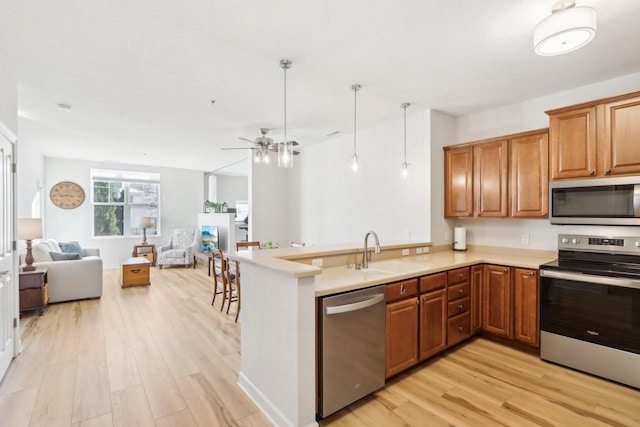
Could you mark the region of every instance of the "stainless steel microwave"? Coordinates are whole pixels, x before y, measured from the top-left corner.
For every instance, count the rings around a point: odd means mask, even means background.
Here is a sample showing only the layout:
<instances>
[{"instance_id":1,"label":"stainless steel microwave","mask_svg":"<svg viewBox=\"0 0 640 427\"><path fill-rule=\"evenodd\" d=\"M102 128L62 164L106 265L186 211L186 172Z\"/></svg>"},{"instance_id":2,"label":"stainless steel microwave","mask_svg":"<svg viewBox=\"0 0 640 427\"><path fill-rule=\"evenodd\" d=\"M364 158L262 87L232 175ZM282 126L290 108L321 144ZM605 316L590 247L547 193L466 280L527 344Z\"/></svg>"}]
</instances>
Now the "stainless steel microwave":
<instances>
[{"instance_id":1,"label":"stainless steel microwave","mask_svg":"<svg viewBox=\"0 0 640 427\"><path fill-rule=\"evenodd\" d=\"M557 181L550 183L550 223L555 224L582 224L605 225L640 225L640 176L598 179L591 179L564 181Z\"/></svg>"}]
</instances>

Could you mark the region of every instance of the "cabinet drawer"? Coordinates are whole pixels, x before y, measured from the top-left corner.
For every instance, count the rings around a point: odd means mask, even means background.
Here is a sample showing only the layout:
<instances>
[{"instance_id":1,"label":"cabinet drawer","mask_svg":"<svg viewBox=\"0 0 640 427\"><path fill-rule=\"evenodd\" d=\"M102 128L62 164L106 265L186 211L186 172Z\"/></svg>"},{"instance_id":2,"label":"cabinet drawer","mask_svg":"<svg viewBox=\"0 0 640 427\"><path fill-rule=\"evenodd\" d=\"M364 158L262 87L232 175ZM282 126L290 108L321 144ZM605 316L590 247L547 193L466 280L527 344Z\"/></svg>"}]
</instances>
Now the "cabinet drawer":
<instances>
[{"instance_id":1,"label":"cabinet drawer","mask_svg":"<svg viewBox=\"0 0 640 427\"><path fill-rule=\"evenodd\" d=\"M448 321L447 345L451 346L469 337L470 337L470 316L469 311L465 313L451 318Z\"/></svg>"},{"instance_id":2,"label":"cabinet drawer","mask_svg":"<svg viewBox=\"0 0 640 427\"><path fill-rule=\"evenodd\" d=\"M122 267L122 287L150 285L149 268L149 264L139 264L137 265L127 265Z\"/></svg>"},{"instance_id":3,"label":"cabinet drawer","mask_svg":"<svg viewBox=\"0 0 640 427\"><path fill-rule=\"evenodd\" d=\"M470 305L470 297L459 299L448 303L448 317L452 317L469 311Z\"/></svg>"},{"instance_id":4,"label":"cabinet drawer","mask_svg":"<svg viewBox=\"0 0 640 427\"><path fill-rule=\"evenodd\" d=\"M386 287L386 299L387 303L413 296L416 296L418 292L418 278L414 279L406 280L388 284Z\"/></svg>"},{"instance_id":5,"label":"cabinet drawer","mask_svg":"<svg viewBox=\"0 0 640 427\"><path fill-rule=\"evenodd\" d=\"M447 275L448 274L445 272L434 274L428 276L420 277L420 293L429 292L438 289L444 288L447 283Z\"/></svg>"},{"instance_id":6,"label":"cabinet drawer","mask_svg":"<svg viewBox=\"0 0 640 427\"><path fill-rule=\"evenodd\" d=\"M470 294L470 282L465 282L467 283L463 283L451 286L450 284L448 287L447 293L448 297L448 301L453 301L462 298L468 297Z\"/></svg>"},{"instance_id":7,"label":"cabinet drawer","mask_svg":"<svg viewBox=\"0 0 640 427\"><path fill-rule=\"evenodd\" d=\"M447 272L448 280L448 284L451 285L463 282L468 281L470 277L470 270L468 266L463 268L455 269Z\"/></svg>"}]
</instances>

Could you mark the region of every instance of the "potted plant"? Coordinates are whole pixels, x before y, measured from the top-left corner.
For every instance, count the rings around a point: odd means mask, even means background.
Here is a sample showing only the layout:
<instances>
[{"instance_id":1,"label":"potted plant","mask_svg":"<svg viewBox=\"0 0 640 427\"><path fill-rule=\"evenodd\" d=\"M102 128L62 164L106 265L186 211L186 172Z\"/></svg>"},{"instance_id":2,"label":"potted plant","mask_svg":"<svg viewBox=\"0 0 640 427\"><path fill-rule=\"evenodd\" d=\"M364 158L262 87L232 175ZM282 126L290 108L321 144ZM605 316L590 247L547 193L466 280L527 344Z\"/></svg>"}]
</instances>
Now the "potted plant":
<instances>
[{"instance_id":1,"label":"potted plant","mask_svg":"<svg viewBox=\"0 0 640 427\"><path fill-rule=\"evenodd\" d=\"M207 200L204 204L204 209L205 213L213 212L216 213L220 213L222 208L222 204L213 202Z\"/></svg>"}]
</instances>

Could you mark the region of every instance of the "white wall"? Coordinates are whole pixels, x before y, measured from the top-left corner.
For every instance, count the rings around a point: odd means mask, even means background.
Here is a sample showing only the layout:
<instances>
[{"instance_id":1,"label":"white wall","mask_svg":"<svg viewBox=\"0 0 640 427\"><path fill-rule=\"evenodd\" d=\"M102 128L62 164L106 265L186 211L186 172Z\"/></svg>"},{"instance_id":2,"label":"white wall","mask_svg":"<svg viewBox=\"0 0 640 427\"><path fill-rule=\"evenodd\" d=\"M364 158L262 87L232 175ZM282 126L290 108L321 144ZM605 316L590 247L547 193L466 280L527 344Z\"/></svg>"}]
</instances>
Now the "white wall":
<instances>
[{"instance_id":1,"label":"white wall","mask_svg":"<svg viewBox=\"0 0 640 427\"><path fill-rule=\"evenodd\" d=\"M0 41L0 120L1 126L10 131L14 136L18 134L17 103L17 79L11 63L7 59L7 55L3 53L2 41Z\"/></svg>"},{"instance_id":2,"label":"white wall","mask_svg":"<svg viewBox=\"0 0 640 427\"><path fill-rule=\"evenodd\" d=\"M296 195L292 195L293 182L296 176L295 169L280 169L274 163L277 159L273 158L270 165L250 163L249 170L249 230L248 239L260 241L262 243L271 242L282 247L289 246L295 233L290 225L290 220L292 213L290 207L290 199ZM294 167L302 167L298 165Z\"/></svg>"},{"instance_id":3,"label":"white wall","mask_svg":"<svg viewBox=\"0 0 640 427\"><path fill-rule=\"evenodd\" d=\"M402 112L399 108L398 119L357 132L357 152L362 166L356 175L349 175L350 159L353 153L353 134L348 134L317 145L306 147L300 157L298 168L299 206L298 218L300 230L300 240L308 244L347 243L360 244L367 230L375 230L382 243L397 240L428 240L430 224L430 194L429 111L407 111L407 161L410 165L408 178L403 178L400 173L403 160L403 127Z\"/></svg>"},{"instance_id":4,"label":"white wall","mask_svg":"<svg viewBox=\"0 0 640 427\"><path fill-rule=\"evenodd\" d=\"M456 121L456 143L460 143L530 130L548 127L548 117L543 111L640 90L640 73L633 74L549 95L483 112L460 117ZM557 246L557 233L564 233L616 235L621 236L638 234L638 229L633 227L557 226L553 226L546 220L484 219L447 220L451 228L458 224L468 227L467 244L493 245L531 249L555 250ZM444 198L434 199L434 211L443 212ZM522 245L521 238L524 233L530 235L530 245Z\"/></svg>"},{"instance_id":5,"label":"white wall","mask_svg":"<svg viewBox=\"0 0 640 427\"><path fill-rule=\"evenodd\" d=\"M242 176L216 175L217 179L217 202L220 203L226 202L229 208L234 208L236 200L241 200L248 201L248 177Z\"/></svg>"},{"instance_id":6,"label":"white wall","mask_svg":"<svg viewBox=\"0 0 640 427\"><path fill-rule=\"evenodd\" d=\"M54 158L45 158L45 237L61 241L78 240L83 247L99 247L106 268L119 266L119 261L130 256L134 245L142 241L142 237L118 238L93 238L91 227L91 204L90 169L94 168L157 172L161 175L161 236L148 236L148 242L158 245L166 244L171 230L175 228L186 227L197 228L197 214L202 212L203 200L202 201L203 187L202 172L180 169L163 168ZM51 187L61 181L71 181L80 185L85 190L86 200L80 207L70 210L60 209L52 204L48 196Z\"/></svg>"},{"instance_id":7,"label":"white wall","mask_svg":"<svg viewBox=\"0 0 640 427\"><path fill-rule=\"evenodd\" d=\"M456 122L454 117L435 110L431 110L430 115L430 130L431 134L430 143L430 177L431 179L429 189L431 195L430 200L431 221L430 226L430 238L434 245L441 245L451 243L452 239L446 238L447 234L451 235L453 231L450 224L444 219L444 152L442 147L452 145L455 140L455 126Z\"/></svg>"}]
</instances>

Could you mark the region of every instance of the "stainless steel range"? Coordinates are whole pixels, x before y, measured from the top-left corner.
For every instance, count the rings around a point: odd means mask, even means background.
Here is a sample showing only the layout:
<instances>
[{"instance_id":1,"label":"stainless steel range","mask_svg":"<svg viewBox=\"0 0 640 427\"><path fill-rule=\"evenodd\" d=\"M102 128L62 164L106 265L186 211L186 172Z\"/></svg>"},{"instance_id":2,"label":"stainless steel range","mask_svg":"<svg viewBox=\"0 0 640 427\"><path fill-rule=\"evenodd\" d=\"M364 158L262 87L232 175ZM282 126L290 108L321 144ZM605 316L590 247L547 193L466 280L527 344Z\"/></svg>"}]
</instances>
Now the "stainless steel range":
<instances>
[{"instance_id":1,"label":"stainless steel range","mask_svg":"<svg viewBox=\"0 0 640 427\"><path fill-rule=\"evenodd\" d=\"M540 307L540 347L542 359L580 370L635 387L640 389L640 237L614 237L579 235L559 235L558 242L559 256L558 260L541 266Z\"/></svg>"}]
</instances>

